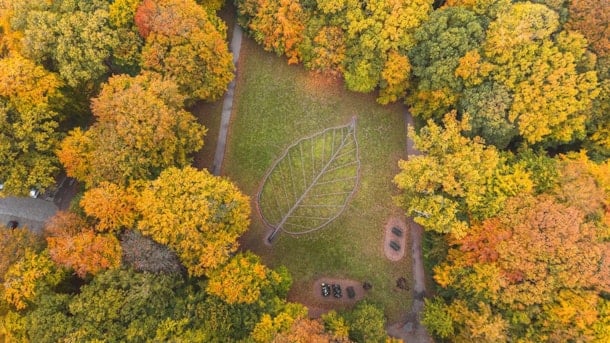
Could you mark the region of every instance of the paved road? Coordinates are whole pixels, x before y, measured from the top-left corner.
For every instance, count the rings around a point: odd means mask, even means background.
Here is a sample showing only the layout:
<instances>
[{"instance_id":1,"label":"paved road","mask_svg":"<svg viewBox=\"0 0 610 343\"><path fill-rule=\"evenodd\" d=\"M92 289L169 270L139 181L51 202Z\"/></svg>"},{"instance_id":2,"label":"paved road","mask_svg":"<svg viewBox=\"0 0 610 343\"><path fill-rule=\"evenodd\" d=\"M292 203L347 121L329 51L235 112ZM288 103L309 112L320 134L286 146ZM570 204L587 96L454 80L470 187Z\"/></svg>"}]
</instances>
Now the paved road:
<instances>
[{"instance_id":1,"label":"paved road","mask_svg":"<svg viewBox=\"0 0 610 343\"><path fill-rule=\"evenodd\" d=\"M4 225L13 220L18 222L20 227L28 227L33 233L42 234L43 229L45 222L57 212L58 208L53 202L40 199L34 199L27 197L6 197L4 198L0 198L0 223Z\"/></svg>"},{"instance_id":2,"label":"paved road","mask_svg":"<svg viewBox=\"0 0 610 343\"><path fill-rule=\"evenodd\" d=\"M236 79L236 75L229 85L223 101L223 105L221 119L221 124L212 169L212 173L215 175L220 175L226 147L227 135L231 117L233 106ZM230 45L230 49L233 54L233 62L235 66L235 73L237 76L238 68L238 62L242 39L242 28L236 23L234 27Z\"/></svg>"}]
</instances>

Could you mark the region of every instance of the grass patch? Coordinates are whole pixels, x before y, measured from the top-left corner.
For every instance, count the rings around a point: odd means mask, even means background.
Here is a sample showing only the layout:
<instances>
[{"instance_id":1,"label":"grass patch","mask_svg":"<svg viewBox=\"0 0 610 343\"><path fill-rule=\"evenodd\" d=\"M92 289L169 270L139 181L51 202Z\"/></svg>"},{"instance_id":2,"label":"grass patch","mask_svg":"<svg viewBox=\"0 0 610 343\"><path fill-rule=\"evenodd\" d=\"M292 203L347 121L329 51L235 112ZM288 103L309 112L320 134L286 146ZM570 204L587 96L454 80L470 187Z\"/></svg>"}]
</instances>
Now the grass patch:
<instances>
[{"instance_id":1,"label":"grass patch","mask_svg":"<svg viewBox=\"0 0 610 343\"><path fill-rule=\"evenodd\" d=\"M410 253L399 262L391 262L385 258L383 251L384 226L390 217L402 214L393 204L392 196L396 191L391 181L398 171L397 160L405 157L406 135L402 106L378 106L374 96L345 91L341 82L308 72L299 66L288 66L284 60L264 51L249 39L245 38L242 49L234 109L223 172L239 185L242 190L254 199L262 185L266 172L288 147L302 138L314 135L328 128L346 125L355 115L357 119L356 132L360 153L360 180L355 193L342 215L321 230L298 236L280 233L271 247L263 244L270 231L255 211L250 230L241 238L242 247L255 251L270 266L286 265L293 275L294 283L289 298L311 306L328 307L326 303L318 305L311 290L313 281L321 277L349 278L359 281L368 281L374 286L367 294L368 300L383 306L390 322L398 321L409 311L412 299L411 292L395 288L398 277L405 277L412 285ZM309 149L320 150L319 145L313 144Z\"/></svg>"}]
</instances>

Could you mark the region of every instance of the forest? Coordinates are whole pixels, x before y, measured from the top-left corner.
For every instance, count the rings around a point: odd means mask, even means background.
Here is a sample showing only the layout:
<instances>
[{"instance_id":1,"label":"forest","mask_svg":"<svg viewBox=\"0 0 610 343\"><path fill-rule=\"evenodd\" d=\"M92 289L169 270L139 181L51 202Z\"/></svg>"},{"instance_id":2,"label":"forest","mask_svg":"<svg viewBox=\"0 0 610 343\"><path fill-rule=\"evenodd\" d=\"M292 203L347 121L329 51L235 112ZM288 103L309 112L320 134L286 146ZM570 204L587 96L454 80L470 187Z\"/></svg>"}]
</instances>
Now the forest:
<instances>
[{"instance_id":1,"label":"forest","mask_svg":"<svg viewBox=\"0 0 610 343\"><path fill-rule=\"evenodd\" d=\"M610 0L236 0L230 5L221 0L0 0L0 196L26 196L33 187L43 192L53 187L60 173L76 179L82 188L67 211L60 211L46 223L42 237L25 228L9 229L0 224L0 342L399 342L388 335L383 305L365 300L348 309L332 310L316 318L309 317L307 305L287 300L294 279L288 267L266 265L262 257L240 246L256 215L252 197L233 180L193 166L193 156L214 140L192 111L199 104L221 101L236 73L227 38L228 26L218 12L229 5L238 24L261 48L325 79L339 80L348 91L369 94L381 106L404 106L417 122L407 134L421 154L399 160L393 178L395 207L424 228L424 258L430 286L420 320L437 342L610 342Z\"/></svg>"}]
</instances>

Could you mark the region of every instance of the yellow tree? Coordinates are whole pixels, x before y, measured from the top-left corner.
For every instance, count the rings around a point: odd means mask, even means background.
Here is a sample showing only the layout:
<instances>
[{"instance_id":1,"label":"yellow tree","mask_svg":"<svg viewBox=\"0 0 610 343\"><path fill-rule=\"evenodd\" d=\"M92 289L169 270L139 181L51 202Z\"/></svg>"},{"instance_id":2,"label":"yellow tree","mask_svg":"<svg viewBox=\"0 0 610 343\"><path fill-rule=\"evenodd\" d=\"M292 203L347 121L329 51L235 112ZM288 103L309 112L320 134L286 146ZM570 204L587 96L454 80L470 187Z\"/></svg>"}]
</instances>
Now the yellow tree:
<instances>
[{"instance_id":1,"label":"yellow tree","mask_svg":"<svg viewBox=\"0 0 610 343\"><path fill-rule=\"evenodd\" d=\"M598 94L596 73L592 69L591 63L587 62L586 41L580 34L573 32L561 32L551 37L558 30L560 25L557 13L542 4L522 3L514 3L503 12L489 26L482 49L487 60L496 65L490 76L496 82L510 90L514 95L507 116L508 122L515 126L527 143L532 144L540 142L565 143L577 138L583 138L585 133L585 124L592 102Z\"/></svg>"},{"instance_id":2,"label":"yellow tree","mask_svg":"<svg viewBox=\"0 0 610 343\"><path fill-rule=\"evenodd\" d=\"M225 41L226 29L223 22L192 0L144 0L138 7L135 17L135 22L142 37L146 40L142 53L142 65L143 69L157 72L176 81L181 92L187 96L187 100L215 100L225 92L229 83L233 77L233 69L232 56Z\"/></svg>"},{"instance_id":3,"label":"yellow tree","mask_svg":"<svg viewBox=\"0 0 610 343\"><path fill-rule=\"evenodd\" d=\"M62 84L56 75L47 71L30 60L15 54L10 57L0 59L0 173L4 186L3 193L8 194L26 195L31 187L36 187L42 190L54 183L54 174L57 170L57 158L54 153L59 140L57 106L61 98L59 90Z\"/></svg>"},{"instance_id":4,"label":"yellow tree","mask_svg":"<svg viewBox=\"0 0 610 343\"><path fill-rule=\"evenodd\" d=\"M211 273L206 291L210 294L216 295L229 304L251 304L260 300L261 294L265 288L271 287L281 282L281 275L263 265L258 256L251 253L239 254L232 258L229 263L222 267L218 270Z\"/></svg>"},{"instance_id":5,"label":"yellow tree","mask_svg":"<svg viewBox=\"0 0 610 343\"><path fill-rule=\"evenodd\" d=\"M431 121L416 135L413 129L409 133L416 146L424 155L413 156L407 161L399 161L400 172L393 181L404 192L397 199L402 208L419 223L428 229L443 233L452 233L458 236L464 235L468 226L468 218L480 219L492 216L501 208L506 197L531 190L532 184L528 174L524 169L508 167L493 146L486 146L478 136L472 139L462 136L461 132L469 130L468 118L458 121L454 112L445 116L442 127Z\"/></svg>"},{"instance_id":6,"label":"yellow tree","mask_svg":"<svg viewBox=\"0 0 610 343\"><path fill-rule=\"evenodd\" d=\"M189 166L183 169L171 168L164 170L159 177L144 189L138 201L138 208L142 217L138 224L140 231L159 243L166 245L176 253L190 275L199 276L206 274L227 262L230 254L236 251L238 244L236 239L248 229L250 209L248 197L244 195L228 180L214 176L205 170L199 171Z\"/></svg>"},{"instance_id":7,"label":"yellow tree","mask_svg":"<svg viewBox=\"0 0 610 343\"><path fill-rule=\"evenodd\" d=\"M0 256L4 256L0 261L0 281L4 281L4 275L12 264L23 258L27 249L34 251L40 251L43 247L44 240L43 240L27 228L21 228L9 229L0 224Z\"/></svg>"},{"instance_id":8,"label":"yellow tree","mask_svg":"<svg viewBox=\"0 0 610 343\"><path fill-rule=\"evenodd\" d=\"M63 273L58 270L46 251L39 253L27 249L22 259L10 266L4 277L2 293L4 300L18 310L22 310L28 307L28 304L36 297L39 292L41 287L57 285L62 280Z\"/></svg>"}]
</instances>

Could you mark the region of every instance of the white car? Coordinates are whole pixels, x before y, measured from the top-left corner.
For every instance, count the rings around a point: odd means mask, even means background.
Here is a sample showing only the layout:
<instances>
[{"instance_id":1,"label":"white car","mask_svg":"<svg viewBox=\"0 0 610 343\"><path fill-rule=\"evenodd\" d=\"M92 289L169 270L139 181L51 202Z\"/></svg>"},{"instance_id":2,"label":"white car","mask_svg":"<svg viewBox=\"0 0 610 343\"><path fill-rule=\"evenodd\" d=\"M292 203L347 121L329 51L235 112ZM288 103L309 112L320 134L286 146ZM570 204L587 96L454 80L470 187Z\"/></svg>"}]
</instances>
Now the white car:
<instances>
[{"instance_id":1,"label":"white car","mask_svg":"<svg viewBox=\"0 0 610 343\"><path fill-rule=\"evenodd\" d=\"M32 198L38 198L38 197L40 193L37 189L33 188L31 190L30 188L29 196Z\"/></svg>"}]
</instances>

